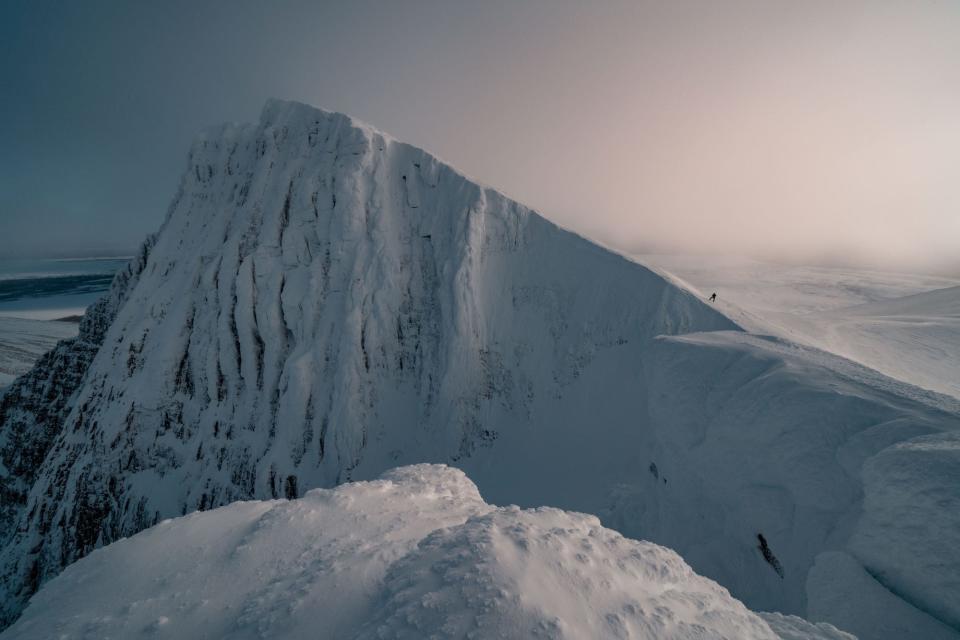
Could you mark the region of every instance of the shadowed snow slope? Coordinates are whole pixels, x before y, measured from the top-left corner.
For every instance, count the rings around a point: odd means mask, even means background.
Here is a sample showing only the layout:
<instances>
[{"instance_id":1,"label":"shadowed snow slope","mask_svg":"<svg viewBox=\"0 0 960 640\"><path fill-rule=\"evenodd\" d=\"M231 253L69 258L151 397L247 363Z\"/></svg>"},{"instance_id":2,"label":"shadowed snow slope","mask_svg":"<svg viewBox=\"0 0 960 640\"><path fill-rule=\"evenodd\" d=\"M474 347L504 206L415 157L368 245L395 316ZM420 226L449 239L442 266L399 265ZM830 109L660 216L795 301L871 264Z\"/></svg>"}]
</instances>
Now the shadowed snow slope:
<instances>
[{"instance_id":1,"label":"shadowed snow slope","mask_svg":"<svg viewBox=\"0 0 960 640\"><path fill-rule=\"evenodd\" d=\"M844 548L877 580L909 603L919 621L931 614L955 628L944 637L957 638L958 575L960 458L957 446L957 400L905 385L837 356L777 339L738 332L713 332L657 339L646 360L651 407L648 453L652 471L645 486L628 485L611 505L606 523L628 535L670 545L701 573L716 578L752 607L804 613L868 637L905 637L866 632L878 601L849 582L844 587L806 579L820 552ZM859 601L863 618L838 613ZM826 588L833 597L825 600L817 591ZM817 601L815 612L804 604Z\"/></svg>"},{"instance_id":2,"label":"shadowed snow slope","mask_svg":"<svg viewBox=\"0 0 960 640\"><path fill-rule=\"evenodd\" d=\"M753 608L802 615L814 604L825 621L842 618L851 632L874 625L873 611L891 598L930 624L956 629L956 556L938 552L960 548L960 531L948 515L930 516L958 483L947 436L958 428L959 401L906 385L827 353L745 333L726 317L653 272L565 231L493 190L479 186L429 155L343 116L292 103L269 102L258 125L226 126L199 139L165 224L82 323L79 335L14 383L0 402L0 622L12 622L38 587L90 551L171 517L247 499L297 498L309 489L372 478L397 465L426 462L450 463L466 471L492 503L544 505L597 514L621 533L676 548L699 573L716 580ZM852 578L837 585L807 579L827 551L841 553L877 584L852 615L821 597L824 591L863 601ZM470 525L475 533L510 518L519 526L529 516L504 513ZM258 595L280 601L300 583L283 584ZM386 580L397 612L407 605L398 582ZM937 544L917 545L909 527L927 526L920 538ZM911 467L930 458L929 474Z\"/></svg>"},{"instance_id":3,"label":"shadowed snow slope","mask_svg":"<svg viewBox=\"0 0 960 640\"><path fill-rule=\"evenodd\" d=\"M719 585L694 573L675 552L650 543L631 540L601 526L596 517L549 508L526 510L488 506L463 472L439 465L418 465L390 471L377 481L346 484L332 490L315 490L294 501L244 502L162 523L130 539L119 541L74 564L37 594L20 620L1 637L5 639L88 638L234 638L337 638L341 639L418 638L628 638L658 640L701 639L851 639L828 624L814 625L796 617L753 614Z\"/></svg>"}]
</instances>

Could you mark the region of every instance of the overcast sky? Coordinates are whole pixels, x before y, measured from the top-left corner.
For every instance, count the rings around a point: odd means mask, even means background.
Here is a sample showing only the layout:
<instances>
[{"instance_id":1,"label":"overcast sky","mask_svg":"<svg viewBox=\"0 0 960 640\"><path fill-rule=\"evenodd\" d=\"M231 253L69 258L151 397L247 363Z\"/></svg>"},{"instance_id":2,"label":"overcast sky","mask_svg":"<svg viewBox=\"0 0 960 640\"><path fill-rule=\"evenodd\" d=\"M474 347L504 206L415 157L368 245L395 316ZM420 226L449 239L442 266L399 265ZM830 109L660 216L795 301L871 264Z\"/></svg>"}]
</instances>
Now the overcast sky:
<instances>
[{"instance_id":1,"label":"overcast sky","mask_svg":"<svg viewBox=\"0 0 960 640\"><path fill-rule=\"evenodd\" d=\"M888 268L960 268L960 2L911 0L632 2L495 1L191 2L50 2L7 0L0 7L0 255L127 250L160 225L185 163L190 140L201 128L221 121L253 121L268 96L289 98L348 113L437 154L463 171L534 207L561 224L625 250L654 247L733 252L809 261L857 261Z\"/></svg>"}]
</instances>

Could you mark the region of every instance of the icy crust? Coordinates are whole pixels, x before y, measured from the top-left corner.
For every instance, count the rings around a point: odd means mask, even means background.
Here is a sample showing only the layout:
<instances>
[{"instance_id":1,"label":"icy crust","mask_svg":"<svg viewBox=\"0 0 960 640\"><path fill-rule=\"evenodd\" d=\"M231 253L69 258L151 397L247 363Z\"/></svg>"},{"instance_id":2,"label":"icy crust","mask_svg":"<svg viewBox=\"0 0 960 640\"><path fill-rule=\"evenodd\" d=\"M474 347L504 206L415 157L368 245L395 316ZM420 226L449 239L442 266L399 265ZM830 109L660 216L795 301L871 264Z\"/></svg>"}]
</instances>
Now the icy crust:
<instances>
[{"instance_id":1,"label":"icy crust","mask_svg":"<svg viewBox=\"0 0 960 640\"><path fill-rule=\"evenodd\" d=\"M314 490L295 501L244 502L162 523L130 539L121 540L72 565L37 594L19 621L1 636L5 639L160 638L335 638L365 640L388 638L623 638L667 640L750 639L849 640L853 637L830 627L780 615L758 617L711 580L698 576L674 552L650 543L631 540L601 526L596 517L546 508L526 510L489 506L462 472L441 465L418 465L387 472L379 481L345 484L334 490Z\"/></svg>"},{"instance_id":2,"label":"icy crust","mask_svg":"<svg viewBox=\"0 0 960 640\"><path fill-rule=\"evenodd\" d=\"M387 572L382 596L385 602L359 638L477 637L558 638L773 638L767 627L720 586L695 574L673 551L645 542L632 541L602 526L596 517L546 508L524 510L512 506L471 518L462 526L433 532Z\"/></svg>"}]
</instances>

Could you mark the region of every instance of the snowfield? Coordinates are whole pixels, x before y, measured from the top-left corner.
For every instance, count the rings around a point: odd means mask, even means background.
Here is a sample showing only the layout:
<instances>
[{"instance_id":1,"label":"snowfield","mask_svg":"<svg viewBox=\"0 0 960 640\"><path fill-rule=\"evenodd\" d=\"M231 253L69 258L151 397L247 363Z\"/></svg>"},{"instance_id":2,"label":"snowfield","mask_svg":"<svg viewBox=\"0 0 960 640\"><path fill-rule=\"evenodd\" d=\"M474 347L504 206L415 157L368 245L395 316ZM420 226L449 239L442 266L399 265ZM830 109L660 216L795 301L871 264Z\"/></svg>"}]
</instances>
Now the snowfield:
<instances>
[{"instance_id":1,"label":"snowfield","mask_svg":"<svg viewBox=\"0 0 960 640\"><path fill-rule=\"evenodd\" d=\"M744 327L757 333L771 333L844 356L905 382L960 398L960 279L923 275L836 268L796 267L757 262L749 259L714 256L685 256L643 253L635 257L645 264L655 266L665 274L706 298L713 292L719 292L717 307Z\"/></svg>"},{"instance_id":2,"label":"snowfield","mask_svg":"<svg viewBox=\"0 0 960 640\"><path fill-rule=\"evenodd\" d=\"M547 508L492 507L462 472L440 465L417 465L390 471L377 481L346 484L332 490L312 490L296 501L245 502L168 521L95 552L67 569L37 594L20 620L1 636L4 640L169 638L183 640L206 638L329 638L365 640L388 638L508 638L696 640L852 639L828 624L814 625L796 617L752 613L719 585L694 573L675 552L653 544L631 540L601 526L597 517Z\"/></svg>"},{"instance_id":3,"label":"snowfield","mask_svg":"<svg viewBox=\"0 0 960 640\"><path fill-rule=\"evenodd\" d=\"M223 126L199 137L167 219L82 321L78 338L62 342L0 397L0 626L15 622L32 594L48 582L65 603L72 570L61 570L98 549L178 516L247 500L294 499L288 503L243 503L215 513L238 518L241 538L277 519L372 484L305 495L309 490L376 478L390 468L419 463L447 463L464 471L493 504L542 505L591 514L621 534L675 549L697 573L717 582L751 609L797 615L880 640L929 637L960 639L956 435L960 429L960 398L919 387L827 351L784 330L846 307L854 290L859 305L920 293L917 281L839 280L825 290L823 273L804 321L727 301L709 305L696 290L572 234L490 188L482 187L432 156L347 117L294 103L270 100L257 124ZM320 549L339 511L315 531L319 547L306 547L301 528L280 526L263 548L265 581L235 617L268 634L312 609L295 607L301 589L344 592L343 621L374 598L378 626L415 625L424 596L460 629L487 583L514 595L474 615L502 615L525 625L561 618L576 604L560 591L538 604L555 587L601 592L549 563L548 532L597 528L596 521L549 511L496 510L468 500L478 510L401 536L371 513L344 523L382 522L367 542L343 532L346 547L365 550L360 570ZM185 567L230 591L242 568L222 580L200 551L220 539L213 515L197 515L118 544L122 550L172 527L177 532L152 562ZM618 595L598 596L573 634L592 634L604 624L639 624ZM474 539L499 539L525 527L532 531L529 556L477 553ZM461 575L445 583L424 568L460 558L495 572L483 585ZM600 547L606 555L590 561L618 567L609 589L626 589L623 572L641 574L622 542ZM158 633L204 603L185 590L181 604L136 620ZM950 320L952 293L925 297L924 314ZM124 584L138 603L152 599L143 567ZM327 578L314 578L284 546L316 559ZM547 565L526 593L522 559ZM245 544L226 541L221 563L244 557ZM703 613L668 602L678 619L690 622ZM127 613L112 611L86 622L109 625ZM664 556L663 580L684 573ZM810 288L800 283L788 297L810 300ZM148 584L163 593L177 575ZM792 618L772 616L766 625L793 625ZM888 306L867 316L909 312ZM539 618L541 606L565 610Z\"/></svg>"},{"instance_id":4,"label":"snowfield","mask_svg":"<svg viewBox=\"0 0 960 640\"><path fill-rule=\"evenodd\" d=\"M78 324L71 322L47 321L31 319L0 317L0 390L8 385L17 377L29 371L36 361L44 354L52 349L59 341L77 336Z\"/></svg>"}]
</instances>

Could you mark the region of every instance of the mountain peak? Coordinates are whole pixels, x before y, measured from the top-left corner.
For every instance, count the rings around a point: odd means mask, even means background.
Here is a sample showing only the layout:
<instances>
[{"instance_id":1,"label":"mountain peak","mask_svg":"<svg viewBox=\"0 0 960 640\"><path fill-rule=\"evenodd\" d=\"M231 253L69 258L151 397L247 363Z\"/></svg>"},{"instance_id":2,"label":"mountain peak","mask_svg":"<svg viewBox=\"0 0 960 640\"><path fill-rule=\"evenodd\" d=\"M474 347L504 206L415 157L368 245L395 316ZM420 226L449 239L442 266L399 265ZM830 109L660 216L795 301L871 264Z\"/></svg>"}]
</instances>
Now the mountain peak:
<instances>
[{"instance_id":1,"label":"mountain peak","mask_svg":"<svg viewBox=\"0 0 960 640\"><path fill-rule=\"evenodd\" d=\"M393 141L392 137L369 124L344 113L328 110L297 101L275 98L269 98L262 109L259 120L259 126L264 128L288 126L293 127L307 127L322 122L330 122L335 126L344 126L364 131L372 138L377 137Z\"/></svg>"}]
</instances>

